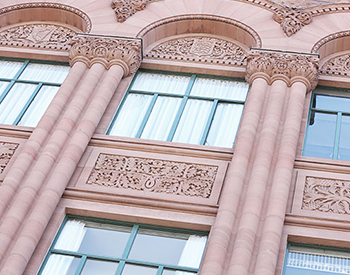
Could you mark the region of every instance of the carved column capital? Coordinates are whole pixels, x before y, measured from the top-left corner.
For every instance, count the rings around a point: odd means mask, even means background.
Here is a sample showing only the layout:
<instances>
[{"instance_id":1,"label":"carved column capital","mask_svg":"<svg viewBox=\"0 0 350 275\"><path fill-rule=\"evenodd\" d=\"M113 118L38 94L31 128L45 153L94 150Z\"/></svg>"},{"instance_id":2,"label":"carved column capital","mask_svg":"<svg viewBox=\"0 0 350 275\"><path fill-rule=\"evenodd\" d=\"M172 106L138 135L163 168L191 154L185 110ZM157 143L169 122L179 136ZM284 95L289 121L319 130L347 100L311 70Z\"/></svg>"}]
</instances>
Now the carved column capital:
<instances>
[{"instance_id":1,"label":"carved column capital","mask_svg":"<svg viewBox=\"0 0 350 275\"><path fill-rule=\"evenodd\" d=\"M72 39L72 44L70 52L70 61L71 65L78 61L83 62L90 67L95 63L102 63L108 70L111 65L118 64L124 69L124 76L130 75L136 72L140 65L142 57L141 50L141 40L136 38L111 37L109 36L85 35L79 35Z\"/></svg>"},{"instance_id":2,"label":"carved column capital","mask_svg":"<svg viewBox=\"0 0 350 275\"><path fill-rule=\"evenodd\" d=\"M276 51L252 49L247 57L246 80L250 83L257 77L262 77L272 82L278 78L287 82L290 87L295 81L303 82L309 90L316 87L318 80L318 67L319 57L315 54L308 54L288 52L280 52Z\"/></svg>"}]
</instances>

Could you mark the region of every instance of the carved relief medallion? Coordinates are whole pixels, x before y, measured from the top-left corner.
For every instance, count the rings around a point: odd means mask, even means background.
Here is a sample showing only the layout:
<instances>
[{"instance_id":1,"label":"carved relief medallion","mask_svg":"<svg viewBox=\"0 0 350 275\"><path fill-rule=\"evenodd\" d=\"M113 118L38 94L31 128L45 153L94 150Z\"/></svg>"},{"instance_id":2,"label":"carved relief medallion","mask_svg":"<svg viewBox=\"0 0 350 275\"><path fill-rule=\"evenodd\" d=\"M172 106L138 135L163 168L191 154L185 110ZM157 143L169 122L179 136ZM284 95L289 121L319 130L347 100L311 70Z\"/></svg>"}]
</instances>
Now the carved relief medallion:
<instances>
[{"instance_id":1,"label":"carved relief medallion","mask_svg":"<svg viewBox=\"0 0 350 275\"><path fill-rule=\"evenodd\" d=\"M46 49L65 50L69 50L71 41L75 34L75 32L65 27L56 25L48 24L27 24L14 27L4 30L0 32L0 45L7 46L25 47L29 47Z\"/></svg>"},{"instance_id":2,"label":"carved relief medallion","mask_svg":"<svg viewBox=\"0 0 350 275\"><path fill-rule=\"evenodd\" d=\"M145 9L148 4L152 2L161 1L159 0L113 0L111 6L115 13L117 18L117 21L121 23L137 12L142 10Z\"/></svg>"},{"instance_id":3,"label":"carved relief medallion","mask_svg":"<svg viewBox=\"0 0 350 275\"><path fill-rule=\"evenodd\" d=\"M0 175L4 171L7 165L14 154L18 146L18 144L14 143L0 142Z\"/></svg>"},{"instance_id":4,"label":"carved relief medallion","mask_svg":"<svg viewBox=\"0 0 350 275\"><path fill-rule=\"evenodd\" d=\"M326 62L321 68L321 70L320 70L322 74L339 75L348 76L350 75L350 54L346 54L346 55L339 56L331 59Z\"/></svg>"},{"instance_id":5,"label":"carved relief medallion","mask_svg":"<svg viewBox=\"0 0 350 275\"><path fill-rule=\"evenodd\" d=\"M303 194L302 209L323 212L343 214L350 214L350 181L328 179L311 177L307 177L304 192Z\"/></svg>"},{"instance_id":6,"label":"carved relief medallion","mask_svg":"<svg viewBox=\"0 0 350 275\"><path fill-rule=\"evenodd\" d=\"M240 66L245 65L246 52L239 46L230 41L211 37L195 36L185 37L173 39L165 42L155 47L146 54L146 58L157 59L164 59L185 61L228 65L236 65Z\"/></svg>"},{"instance_id":7,"label":"carved relief medallion","mask_svg":"<svg viewBox=\"0 0 350 275\"><path fill-rule=\"evenodd\" d=\"M215 179L218 171L218 167L214 166L153 159L106 154L101 153L98 158L86 184L143 191L147 192L164 193L186 196L190 196L206 198L210 197Z\"/></svg>"}]
</instances>

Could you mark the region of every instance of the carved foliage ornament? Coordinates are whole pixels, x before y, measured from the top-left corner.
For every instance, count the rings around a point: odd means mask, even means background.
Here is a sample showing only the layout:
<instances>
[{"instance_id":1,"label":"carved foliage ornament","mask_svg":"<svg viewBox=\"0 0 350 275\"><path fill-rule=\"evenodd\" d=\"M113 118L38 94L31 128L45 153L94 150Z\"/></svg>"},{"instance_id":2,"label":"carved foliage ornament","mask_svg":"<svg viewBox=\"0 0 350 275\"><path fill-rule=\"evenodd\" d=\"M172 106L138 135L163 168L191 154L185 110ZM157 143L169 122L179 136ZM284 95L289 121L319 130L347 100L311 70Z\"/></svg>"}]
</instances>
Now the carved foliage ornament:
<instances>
[{"instance_id":1,"label":"carved foliage ornament","mask_svg":"<svg viewBox=\"0 0 350 275\"><path fill-rule=\"evenodd\" d=\"M264 73L271 77L279 74L287 77L291 80L296 77L302 77L309 82L309 89L316 87L318 79L318 63L319 59L318 55L312 54L305 54L286 52L278 52L263 50L256 50L252 49L247 58L247 65L246 69L247 73L246 78L249 83L254 79L254 75L257 73Z\"/></svg>"},{"instance_id":2,"label":"carved foliage ornament","mask_svg":"<svg viewBox=\"0 0 350 275\"><path fill-rule=\"evenodd\" d=\"M302 27L311 23L312 21L312 17L310 13L310 12L304 10L298 9L286 8L282 8L278 10L276 10L274 16L274 20L279 23L282 28L284 32L288 37L291 36L301 29Z\"/></svg>"},{"instance_id":3,"label":"carved foliage ornament","mask_svg":"<svg viewBox=\"0 0 350 275\"><path fill-rule=\"evenodd\" d=\"M331 59L326 62L322 67L320 71L323 74L337 75L348 76L350 75L350 54L346 54L346 55L339 56Z\"/></svg>"},{"instance_id":4,"label":"carved foliage ornament","mask_svg":"<svg viewBox=\"0 0 350 275\"><path fill-rule=\"evenodd\" d=\"M161 44L152 49L146 56L146 57L154 59L161 59L180 60L184 61L209 63L213 64L236 65L241 66L245 64L246 52L240 47L232 42L220 39L208 37L185 37L168 41Z\"/></svg>"},{"instance_id":5,"label":"carved foliage ornament","mask_svg":"<svg viewBox=\"0 0 350 275\"><path fill-rule=\"evenodd\" d=\"M29 47L48 49L63 50L68 50L72 39L75 34L75 32L65 27L49 24L28 24L24 25L18 26L0 32L0 45L6 46Z\"/></svg>"},{"instance_id":6,"label":"carved foliage ornament","mask_svg":"<svg viewBox=\"0 0 350 275\"><path fill-rule=\"evenodd\" d=\"M7 165L14 154L18 146L18 144L14 143L0 142L0 175L4 171Z\"/></svg>"},{"instance_id":7,"label":"carved foliage ornament","mask_svg":"<svg viewBox=\"0 0 350 275\"><path fill-rule=\"evenodd\" d=\"M208 198L210 197L214 182L218 171L218 167L214 166L186 163L162 160L134 157L130 157L118 155L100 154L89 178L86 184L143 191L148 192L173 194L178 195L199 197Z\"/></svg>"},{"instance_id":8,"label":"carved foliage ornament","mask_svg":"<svg viewBox=\"0 0 350 275\"><path fill-rule=\"evenodd\" d=\"M77 61L84 61L89 67L95 62L99 62L105 65L107 69L114 64L118 64L123 67L125 76L135 73L139 67L141 60L141 40L137 39L117 37L96 36L88 35L77 35L72 41L72 45L70 55L71 64L73 64Z\"/></svg>"},{"instance_id":9,"label":"carved foliage ornament","mask_svg":"<svg viewBox=\"0 0 350 275\"><path fill-rule=\"evenodd\" d=\"M152 2L161 1L159 0L113 0L111 6L115 13L117 18L117 21L121 23L137 12L142 10L146 8L147 4L148 4Z\"/></svg>"},{"instance_id":10,"label":"carved foliage ornament","mask_svg":"<svg viewBox=\"0 0 350 275\"><path fill-rule=\"evenodd\" d=\"M302 209L323 212L343 214L350 214L350 181L338 180L325 179L321 178L307 177L303 197L302 205Z\"/></svg>"}]
</instances>

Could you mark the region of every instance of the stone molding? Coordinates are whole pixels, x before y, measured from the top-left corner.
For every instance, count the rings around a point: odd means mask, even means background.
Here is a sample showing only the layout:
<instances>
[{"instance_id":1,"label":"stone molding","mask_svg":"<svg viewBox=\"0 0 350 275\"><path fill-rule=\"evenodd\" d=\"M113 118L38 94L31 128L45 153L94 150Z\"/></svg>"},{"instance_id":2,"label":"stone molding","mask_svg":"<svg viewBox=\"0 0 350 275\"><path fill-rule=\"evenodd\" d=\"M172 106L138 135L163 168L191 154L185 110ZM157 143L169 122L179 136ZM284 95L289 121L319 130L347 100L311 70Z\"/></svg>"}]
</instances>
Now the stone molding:
<instances>
[{"instance_id":1,"label":"stone molding","mask_svg":"<svg viewBox=\"0 0 350 275\"><path fill-rule=\"evenodd\" d=\"M333 75L346 76L350 76L350 54L347 54L343 55L332 58L323 64L320 70L321 75L322 74Z\"/></svg>"},{"instance_id":2,"label":"stone molding","mask_svg":"<svg viewBox=\"0 0 350 275\"><path fill-rule=\"evenodd\" d=\"M77 61L84 62L89 68L95 63L102 63L108 70L112 65L119 64L124 70L124 76L130 75L136 72L140 65L142 57L141 48L141 40L136 38L113 37L109 36L87 35L78 35L72 39L72 44L69 57L71 66Z\"/></svg>"},{"instance_id":3,"label":"stone molding","mask_svg":"<svg viewBox=\"0 0 350 275\"><path fill-rule=\"evenodd\" d=\"M163 193L184 196L209 198L212 192L213 187L218 171L218 166L213 166L198 164L179 162L164 160L107 154L100 153L86 184L95 185L113 188L118 188L157 193Z\"/></svg>"},{"instance_id":4,"label":"stone molding","mask_svg":"<svg viewBox=\"0 0 350 275\"><path fill-rule=\"evenodd\" d=\"M230 41L213 37L201 36L188 36L184 37L168 40L152 48L145 56L150 59L160 59L177 60L209 64L244 66L246 63L245 59L247 54L240 46Z\"/></svg>"},{"instance_id":5,"label":"stone molding","mask_svg":"<svg viewBox=\"0 0 350 275\"><path fill-rule=\"evenodd\" d=\"M303 194L302 205L302 209L307 210L330 213L343 214L350 214L350 181L340 180L321 178L311 177L307 177Z\"/></svg>"},{"instance_id":6,"label":"stone molding","mask_svg":"<svg viewBox=\"0 0 350 275\"><path fill-rule=\"evenodd\" d=\"M310 24L312 21L312 17L310 12L298 9L285 8L281 8L276 11L273 18L278 23L279 23L283 30L285 34L289 37L291 36L300 30L304 26Z\"/></svg>"},{"instance_id":7,"label":"stone molding","mask_svg":"<svg viewBox=\"0 0 350 275\"><path fill-rule=\"evenodd\" d=\"M263 77L267 79L270 84L272 82L280 76L280 78L287 82L288 86L290 86L296 81L304 82L308 89L310 90L316 87L318 80L318 65L319 59L318 55L312 54L304 54L289 52L284 52L264 50L252 49L248 55L247 60L246 75L246 79L250 84L256 77Z\"/></svg>"},{"instance_id":8,"label":"stone molding","mask_svg":"<svg viewBox=\"0 0 350 275\"><path fill-rule=\"evenodd\" d=\"M6 29L0 32L0 46L21 47L29 47L41 49L46 49L66 51L70 49L70 44L72 39L75 35L74 31L66 27L58 25L50 24L25 24Z\"/></svg>"},{"instance_id":9,"label":"stone molding","mask_svg":"<svg viewBox=\"0 0 350 275\"><path fill-rule=\"evenodd\" d=\"M77 15L83 19L85 21L86 25L86 32L88 33L91 31L92 27L92 23L90 19L87 14L78 9L75 8L67 5L56 3L40 2L36 2L38 3L32 3L18 4L10 6L5 7L0 9L0 15L3 14L17 10L32 8L52 8L59 9L71 12Z\"/></svg>"},{"instance_id":10,"label":"stone molding","mask_svg":"<svg viewBox=\"0 0 350 275\"><path fill-rule=\"evenodd\" d=\"M1 175L4 171L9 162L10 161L19 145L20 144L14 143L4 142L0 142L0 173Z\"/></svg>"},{"instance_id":11,"label":"stone molding","mask_svg":"<svg viewBox=\"0 0 350 275\"><path fill-rule=\"evenodd\" d=\"M111 6L115 13L117 18L117 21L120 23L124 22L127 19L136 13L136 12L144 10L149 3L159 1L161 0L112 0Z\"/></svg>"},{"instance_id":12,"label":"stone molding","mask_svg":"<svg viewBox=\"0 0 350 275\"><path fill-rule=\"evenodd\" d=\"M333 40L344 37L349 36L350 36L350 31L342 31L340 32L334 33L327 36L319 40L313 47L311 51L311 53L318 53L321 47L325 44Z\"/></svg>"},{"instance_id":13,"label":"stone molding","mask_svg":"<svg viewBox=\"0 0 350 275\"><path fill-rule=\"evenodd\" d=\"M258 33L253 29L247 25L239 21L232 19L214 15L206 14L192 14L188 15L182 15L174 16L167 18L159 20L147 26L140 31L137 35L137 37L141 37L145 36L148 32L157 27L170 23L186 20L203 20L216 21L226 23L234 26L243 30L251 35L255 41L256 45L253 46L259 48L262 46L262 41Z\"/></svg>"}]
</instances>

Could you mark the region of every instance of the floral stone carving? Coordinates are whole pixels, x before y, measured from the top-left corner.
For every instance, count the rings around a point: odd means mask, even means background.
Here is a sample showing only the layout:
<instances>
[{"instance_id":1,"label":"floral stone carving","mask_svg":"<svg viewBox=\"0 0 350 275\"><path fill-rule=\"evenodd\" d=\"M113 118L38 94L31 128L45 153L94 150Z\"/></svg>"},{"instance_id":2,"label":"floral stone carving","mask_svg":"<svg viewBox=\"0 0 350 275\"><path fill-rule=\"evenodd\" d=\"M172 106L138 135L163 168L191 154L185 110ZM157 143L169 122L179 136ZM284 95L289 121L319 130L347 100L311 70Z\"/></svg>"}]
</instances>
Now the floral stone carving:
<instances>
[{"instance_id":1,"label":"floral stone carving","mask_svg":"<svg viewBox=\"0 0 350 275\"><path fill-rule=\"evenodd\" d=\"M158 1L160 0L113 0L111 6L115 13L117 18L117 21L121 23L137 12L142 10L146 8L146 7L149 3Z\"/></svg>"},{"instance_id":2,"label":"floral stone carving","mask_svg":"<svg viewBox=\"0 0 350 275\"><path fill-rule=\"evenodd\" d=\"M75 36L75 32L65 27L49 24L27 24L25 25L17 26L0 32L0 45L7 46L30 47L47 49L64 50L69 50L71 41L74 36Z\"/></svg>"},{"instance_id":3,"label":"floral stone carving","mask_svg":"<svg viewBox=\"0 0 350 275\"><path fill-rule=\"evenodd\" d=\"M77 35L72 41L72 46L70 52L71 65L78 61L85 62L89 67L95 62L100 62L108 69L111 65L116 64L120 65L124 70L124 76L130 75L136 72L140 65L142 57L141 54L141 39L134 38L112 37L93 35Z\"/></svg>"},{"instance_id":4,"label":"floral stone carving","mask_svg":"<svg viewBox=\"0 0 350 275\"><path fill-rule=\"evenodd\" d=\"M338 75L349 76L350 74L350 54L346 54L348 55L344 55L333 58L327 61L322 67L320 71L321 73L325 74Z\"/></svg>"},{"instance_id":5,"label":"floral stone carving","mask_svg":"<svg viewBox=\"0 0 350 275\"><path fill-rule=\"evenodd\" d=\"M321 178L307 177L306 179L306 183L303 195L302 209L323 212L343 214L350 214L350 181L339 180L325 179Z\"/></svg>"},{"instance_id":6,"label":"floral stone carving","mask_svg":"<svg viewBox=\"0 0 350 275\"><path fill-rule=\"evenodd\" d=\"M146 57L156 59L164 59L211 63L216 64L233 65L244 66L247 53L240 47L232 42L220 39L208 37L200 37L187 37L174 39L163 43L153 48L150 52L146 54Z\"/></svg>"},{"instance_id":7,"label":"floral stone carving","mask_svg":"<svg viewBox=\"0 0 350 275\"><path fill-rule=\"evenodd\" d=\"M274 76L279 74L287 77L291 80L296 77L301 77L308 81L309 87L311 89L316 87L318 79L318 63L319 59L318 55L312 54L306 54L302 55L298 53L263 50L258 50L252 49L247 58L247 73L246 78L249 83L254 78L253 76L257 73L264 73L271 78Z\"/></svg>"},{"instance_id":8,"label":"floral stone carving","mask_svg":"<svg viewBox=\"0 0 350 275\"><path fill-rule=\"evenodd\" d=\"M213 186L218 170L218 166L213 166L178 162L162 160L134 157L130 157L118 155L100 154L87 182L87 184L118 188L130 189L149 192L173 194L187 196L209 198L211 194Z\"/></svg>"},{"instance_id":9,"label":"floral stone carving","mask_svg":"<svg viewBox=\"0 0 350 275\"><path fill-rule=\"evenodd\" d=\"M326 1L322 0L272 0L268 0L271 2L278 3L284 6L292 7L293 8L306 8L318 6L333 4L344 3L349 3L350 1L348 0L330 0Z\"/></svg>"},{"instance_id":10,"label":"floral stone carving","mask_svg":"<svg viewBox=\"0 0 350 275\"><path fill-rule=\"evenodd\" d=\"M278 10L276 10L274 16L274 20L279 23L283 30L285 34L289 37L296 33L298 31L304 26L309 24L312 22L312 18L311 14L307 11L299 9L287 8L282 8Z\"/></svg>"},{"instance_id":11,"label":"floral stone carving","mask_svg":"<svg viewBox=\"0 0 350 275\"><path fill-rule=\"evenodd\" d=\"M14 143L0 142L0 175L4 171L7 165L14 154L18 146L18 144Z\"/></svg>"}]
</instances>

